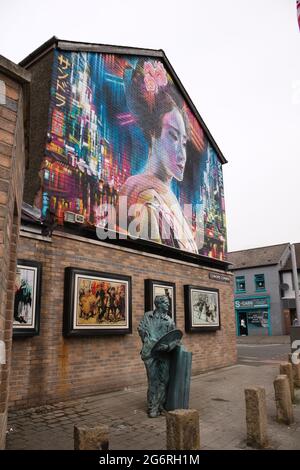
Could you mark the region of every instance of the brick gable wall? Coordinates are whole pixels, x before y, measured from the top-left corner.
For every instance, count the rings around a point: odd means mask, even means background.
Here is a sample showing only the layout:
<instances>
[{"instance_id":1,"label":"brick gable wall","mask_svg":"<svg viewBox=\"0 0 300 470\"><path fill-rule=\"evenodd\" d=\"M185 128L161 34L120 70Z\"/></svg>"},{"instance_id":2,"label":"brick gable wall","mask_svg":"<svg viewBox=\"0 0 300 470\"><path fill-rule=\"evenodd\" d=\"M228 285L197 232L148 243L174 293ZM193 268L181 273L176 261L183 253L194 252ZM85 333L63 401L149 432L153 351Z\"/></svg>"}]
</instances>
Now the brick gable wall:
<instances>
[{"instance_id":1,"label":"brick gable wall","mask_svg":"<svg viewBox=\"0 0 300 470\"><path fill-rule=\"evenodd\" d=\"M6 358L6 363L0 366L0 449L5 447L5 442L8 399L8 388L10 371L12 332L14 289L14 285L16 265L16 254L20 220L23 189L24 170L25 166L24 137L23 90L20 84L2 72L0 78L5 90L5 99L1 98L0 109L0 340L5 342Z\"/></svg>"}]
</instances>

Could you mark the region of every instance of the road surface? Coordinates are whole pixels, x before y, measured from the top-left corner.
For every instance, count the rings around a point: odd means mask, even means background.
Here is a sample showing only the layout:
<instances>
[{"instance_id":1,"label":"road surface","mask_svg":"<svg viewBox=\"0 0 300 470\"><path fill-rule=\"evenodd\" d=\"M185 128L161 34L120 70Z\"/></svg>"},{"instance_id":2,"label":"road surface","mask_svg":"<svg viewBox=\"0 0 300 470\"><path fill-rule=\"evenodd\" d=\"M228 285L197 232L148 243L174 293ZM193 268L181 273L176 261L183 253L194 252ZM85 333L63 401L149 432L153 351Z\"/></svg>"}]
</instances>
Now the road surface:
<instances>
[{"instance_id":1,"label":"road surface","mask_svg":"<svg viewBox=\"0 0 300 470\"><path fill-rule=\"evenodd\" d=\"M241 364L257 366L269 364L273 364L288 360L288 354L290 351L290 344L273 344L237 344L238 356L238 363Z\"/></svg>"}]
</instances>

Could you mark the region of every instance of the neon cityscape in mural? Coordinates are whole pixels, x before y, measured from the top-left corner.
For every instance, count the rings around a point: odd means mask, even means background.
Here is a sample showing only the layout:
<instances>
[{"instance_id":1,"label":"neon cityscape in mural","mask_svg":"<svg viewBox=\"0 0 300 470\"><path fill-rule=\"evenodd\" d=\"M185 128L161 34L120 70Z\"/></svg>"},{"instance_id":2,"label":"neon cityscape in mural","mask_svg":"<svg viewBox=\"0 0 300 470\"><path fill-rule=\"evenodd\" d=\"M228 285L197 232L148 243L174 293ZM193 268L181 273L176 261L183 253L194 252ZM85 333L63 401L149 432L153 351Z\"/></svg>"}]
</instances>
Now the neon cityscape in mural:
<instances>
[{"instance_id":1,"label":"neon cityscape in mural","mask_svg":"<svg viewBox=\"0 0 300 470\"><path fill-rule=\"evenodd\" d=\"M107 227L111 207L117 207L120 199L126 197L127 204L135 207L134 213L129 211L127 234L131 234L130 221L137 217L139 223L134 225L140 237L180 249L222 260L226 259L226 228L222 165L194 115L181 95L162 61L148 57L95 53L55 51L51 87L51 95L46 149L40 172L41 188L35 199L35 205L41 209L44 217L49 209L55 212L59 224L63 225L65 211L81 214L87 227ZM124 230L117 217L112 228L118 233ZM162 223L168 226L168 236L164 236L161 229ZM151 234L148 230L148 215L152 221Z\"/></svg>"}]
</instances>

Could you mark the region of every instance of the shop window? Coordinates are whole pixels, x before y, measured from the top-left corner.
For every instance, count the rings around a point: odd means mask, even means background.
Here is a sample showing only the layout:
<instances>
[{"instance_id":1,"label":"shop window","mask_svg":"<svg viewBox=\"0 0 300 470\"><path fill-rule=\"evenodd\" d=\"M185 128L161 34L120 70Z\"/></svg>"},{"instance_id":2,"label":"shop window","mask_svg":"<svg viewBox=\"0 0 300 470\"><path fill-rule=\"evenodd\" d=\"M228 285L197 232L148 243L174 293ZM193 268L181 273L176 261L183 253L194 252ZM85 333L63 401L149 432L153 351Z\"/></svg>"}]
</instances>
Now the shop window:
<instances>
[{"instance_id":1,"label":"shop window","mask_svg":"<svg viewBox=\"0 0 300 470\"><path fill-rule=\"evenodd\" d=\"M237 276L236 279L236 292L246 292L245 276Z\"/></svg>"},{"instance_id":2,"label":"shop window","mask_svg":"<svg viewBox=\"0 0 300 470\"><path fill-rule=\"evenodd\" d=\"M265 289L265 281L264 274L257 274L259 275L255 275L255 287L256 291L264 291Z\"/></svg>"}]
</instances>

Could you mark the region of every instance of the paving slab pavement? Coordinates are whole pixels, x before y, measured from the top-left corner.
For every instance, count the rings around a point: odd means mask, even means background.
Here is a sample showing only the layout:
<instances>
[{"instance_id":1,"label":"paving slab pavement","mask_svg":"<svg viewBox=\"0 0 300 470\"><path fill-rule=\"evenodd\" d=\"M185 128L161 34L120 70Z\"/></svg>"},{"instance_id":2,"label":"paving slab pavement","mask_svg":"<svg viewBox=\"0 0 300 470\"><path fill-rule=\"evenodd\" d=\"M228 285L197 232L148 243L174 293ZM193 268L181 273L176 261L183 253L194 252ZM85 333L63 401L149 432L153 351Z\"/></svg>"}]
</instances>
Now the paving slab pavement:
<instances>
[{"instance_id":1,"label":"paving slab pavement","mask_svg":"<svg viewBox=\"0 0 300 470\"><path fill-rule=\"evenodd\" d=\"M93 426L101 424L109 425L110 432L110 449L131 450L166 450L166 421L164 416L154 419L148 418L146 411L146 387L133 387L122 391L90 396L75 400L24 410L9 412L7 443L7 449L40 449L45 450L64 449L74 449L73 436L74 425L82 425ZM275 420L276 411L274 399L273 380L279 372L279 364L273 363L257 367L241 364L201 374L192 378L190 398L190 408L198 409L200 413L200 436L202 449L230 449L237 450L250 449L246 446L245 437L246 433L244 387L259 385L266 388L270 445L271 449L300 449L300 390L296 391L298 404L294 405L295 423L289 426L278 424Z\"/></svg>"}]
</instances>

